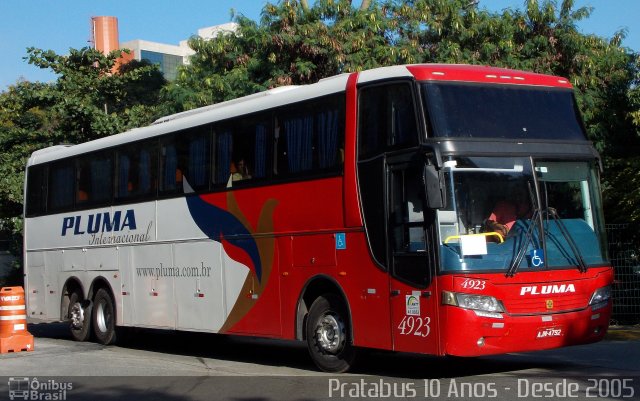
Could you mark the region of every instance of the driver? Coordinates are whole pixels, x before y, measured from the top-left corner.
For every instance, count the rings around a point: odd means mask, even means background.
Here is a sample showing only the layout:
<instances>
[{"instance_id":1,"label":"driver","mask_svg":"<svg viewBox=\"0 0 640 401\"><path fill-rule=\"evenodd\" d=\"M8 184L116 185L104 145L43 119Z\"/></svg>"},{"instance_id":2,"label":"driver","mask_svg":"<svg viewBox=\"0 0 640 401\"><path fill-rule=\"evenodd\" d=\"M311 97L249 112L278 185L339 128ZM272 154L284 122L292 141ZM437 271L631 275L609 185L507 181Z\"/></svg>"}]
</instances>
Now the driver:
<instances>
[{"instance_id":1,"label":"driver","mask_svg":"<svg viewBox=\"0 0 640 401\"><path fill-rule=\"evenodd\" d=\"M503 199L497 202L491 214L485 221L485 231L490 232L496 232L505 238L517 220L530 217L531 213L530 203L527 200L526 192L522 187L518 187L512 192L512 196L508 199Z\"/></svg>"}]
</instances>

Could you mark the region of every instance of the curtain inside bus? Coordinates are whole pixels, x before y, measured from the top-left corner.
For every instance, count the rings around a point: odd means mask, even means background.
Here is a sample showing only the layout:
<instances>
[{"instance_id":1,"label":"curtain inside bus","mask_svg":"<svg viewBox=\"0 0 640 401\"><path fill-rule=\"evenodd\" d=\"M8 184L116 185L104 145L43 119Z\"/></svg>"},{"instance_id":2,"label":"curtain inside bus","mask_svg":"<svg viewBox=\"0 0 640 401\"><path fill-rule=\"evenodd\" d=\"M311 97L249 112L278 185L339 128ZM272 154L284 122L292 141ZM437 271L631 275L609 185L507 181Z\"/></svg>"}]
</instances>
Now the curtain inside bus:
<instances>
[{"instance_id":1,"label":"curtain inside bus","mask_svg":"<svg viewBox=\"0 0 640 401\"><path fill-rule=\"evenodd\" d=\"M285 137L287 142L288 162L289 173L296 173L312 169L312 159L313 121L313 117L308 115L300 117L292 117L284 120Z\"/></svg>"},{"instance_id":2,"label":"curtain inside bus","mask_svg":"<svg viewBox=\"0 0 640 401\"><path fill-rule=\"evenodd\" d=\"M339 114L337 110L326 110L328 111L318 113L318 128L319 136L318 141L319 155L319 168L328 168L334 166L336 162L338 134L338 124Z\"/></svg>"},{"instance_id":3,"label":"curtain inside bus","mask_svg":"<svg viewBox=\"0 0 640 401\"><path fill-rule=\"evenodd\" d=\"M230 131L225 131L217 134L216 153L216 183L226 183L230 175L233 139Z\"/></svg>"},{"instance_id":4,"label":"curtain inside bus","mask_svg":"<svg viewBox=\"0 0 640 401\"><path fill-rule=\"evenodd\" d=\"M208 137L204 136L198 136L191 139L189 146L188 169L188 176L189 184L194 188L201 188L208 185L207 178L207 171L209 163L208 160L209 144Z\"/></svg>"},{"instance_id":5,"label":"curtain inside bus","mask_svg":"<svg viewBox=\"0 0 640 401\"><path fill-rule=\"evenodd\" d=\"M266 175L266 167L267 145L267 127L260 124L256 126L255 135L256 133L255 150L255 163L253 175L254 178L264 178Z\"/></svg>"}]
</instances>

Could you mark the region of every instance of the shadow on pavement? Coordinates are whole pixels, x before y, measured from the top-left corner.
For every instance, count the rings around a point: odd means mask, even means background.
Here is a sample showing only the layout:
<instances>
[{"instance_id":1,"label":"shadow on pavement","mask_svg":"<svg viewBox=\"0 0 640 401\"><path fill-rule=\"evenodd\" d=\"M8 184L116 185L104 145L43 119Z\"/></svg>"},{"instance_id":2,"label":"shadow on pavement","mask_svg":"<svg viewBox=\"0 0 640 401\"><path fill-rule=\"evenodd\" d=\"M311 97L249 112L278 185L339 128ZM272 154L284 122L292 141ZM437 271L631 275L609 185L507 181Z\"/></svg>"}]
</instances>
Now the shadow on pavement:
<instances>
[{"instance_id":1,"label":"shadow on pavement","mask_svg":"<svg viewBox=\"0 0 640 401\"><path fill-rule=\"evenodd\" d=\"M309 357L305 342L300 342L214 334L145 329L125 329L124 339L118 342L117 347L194 357L203 360L207 358L269 366L278 366L313 371L318 371ZM556 369L569 368L572 363L565 361L531 359L525 354L519 354L472 358L437 357L424 355L372 350L362 350L359 355L358 364L352 371L353 374L410 378L445 378L471 376L531 369ZM71 340L68 330L68 325L64 323L29 324L29 331L36 337Z\"/></svg>"}]
</instances>

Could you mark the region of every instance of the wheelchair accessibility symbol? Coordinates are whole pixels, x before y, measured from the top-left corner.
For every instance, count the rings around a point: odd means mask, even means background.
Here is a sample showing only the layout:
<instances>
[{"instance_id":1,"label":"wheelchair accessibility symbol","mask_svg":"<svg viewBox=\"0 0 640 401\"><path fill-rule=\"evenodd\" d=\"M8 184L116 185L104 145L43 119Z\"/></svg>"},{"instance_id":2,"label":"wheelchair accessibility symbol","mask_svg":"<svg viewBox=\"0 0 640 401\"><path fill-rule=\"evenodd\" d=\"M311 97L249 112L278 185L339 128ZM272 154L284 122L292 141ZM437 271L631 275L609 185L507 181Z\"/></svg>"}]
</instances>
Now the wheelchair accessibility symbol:
<instances>
[{"instance_id":1,"label":"wheelchair accessibility symbol","mask_svg":"<svg viewBox=\"0 0 640 401\"><path fill-rule=\"evenodd\" d=\"M544 266L544 259L543 250L541 249L534 249L529 252L529 256L531 264L534 267L540 267Z\"/></svg>"}]
</instances>

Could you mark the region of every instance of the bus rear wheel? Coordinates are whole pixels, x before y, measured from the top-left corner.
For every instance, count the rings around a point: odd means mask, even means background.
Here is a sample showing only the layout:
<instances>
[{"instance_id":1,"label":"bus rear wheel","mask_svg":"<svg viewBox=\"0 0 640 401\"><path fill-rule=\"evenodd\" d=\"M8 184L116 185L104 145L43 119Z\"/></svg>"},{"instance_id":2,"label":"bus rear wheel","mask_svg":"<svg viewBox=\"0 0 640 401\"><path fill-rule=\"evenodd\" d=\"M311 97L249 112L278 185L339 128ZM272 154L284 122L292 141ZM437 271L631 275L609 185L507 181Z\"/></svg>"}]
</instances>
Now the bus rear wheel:
<instances>
[{"instance_id":1,"label":"bus rear wheel","mask_svg":"<svg viewBox=\"0 0 640 401\"><path fill-rule=\"evenodd\" d=\"M70 320L70 330L72 338L76 341L87 341L90 335L91 315L92 308L90 302L84 300L82 295L77 289L69 296L68 316Z\"/></svg>"},{"instance_id":2,"label":"bus rear wheel","mask_svg":"<svg viewBox=\"0 0 640 401\"><path fill-rule=\"evenodd\" d=\"M348 314L345 306L340 297L334 294L324 294L316 299L311 306L307 319L306 328L306 336L309 352L313 361L323 371L334 373L341 373L350 369L355 361L356 352L351 342Z\"/></svg>"},{"instance_id":3,"label":"bus rear wheel","mask_svg":"<svg viewBox=\"0 0 640 401\"><path fill-rule=\"evenodd\" d=\"M114 302L111 296L107 290L100 288L96 293L93 304L93 317L92 322L93 332L97 341L102 344L107 345L115 343L116 338L115 321L115 311Z\"/></svg>"}]
</instances>

